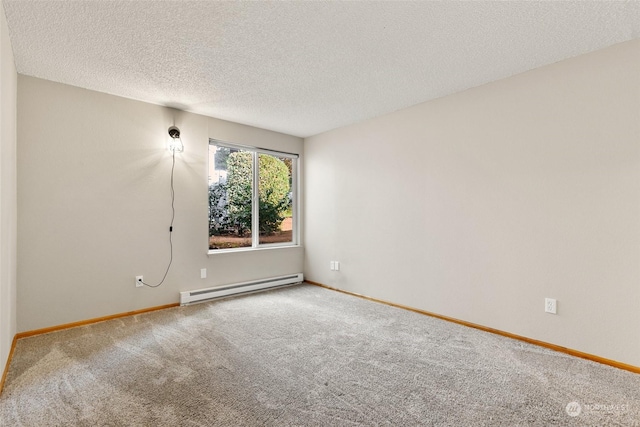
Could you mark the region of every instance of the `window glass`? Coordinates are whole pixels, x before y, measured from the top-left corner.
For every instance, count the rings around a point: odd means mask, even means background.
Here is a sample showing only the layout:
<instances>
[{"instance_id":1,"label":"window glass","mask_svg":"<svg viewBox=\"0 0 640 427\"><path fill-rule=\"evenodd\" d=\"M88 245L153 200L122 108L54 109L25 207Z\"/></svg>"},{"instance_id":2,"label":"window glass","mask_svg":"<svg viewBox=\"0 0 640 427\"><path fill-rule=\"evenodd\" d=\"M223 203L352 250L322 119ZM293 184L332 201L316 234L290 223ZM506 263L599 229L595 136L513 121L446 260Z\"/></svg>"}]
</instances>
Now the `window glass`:
<instances>
[{"instance_id":1,"label":"window glass","mask_svg":"<svg viewBox=\"0 0 640 427\"><path fill-rule=\"evenodd\" d=\"M212 140L209 147L209 250L218 250L255 247L270 245L290 245L296 243L295 199L297 155L235 146Z\"/></svg>"},{"instance_id":2,"label":"window glass","mask_svg":"<svg viewBox=\"0 0 640 427\"><path fill-rule=\"evenodd\" d=\"M252 153L226 147L210 145L209 204L209 249L222 249L248 247L252 247L252 196L253 176Z\"/></svg>"},{"instance_id":3,"label":"window glass","mask_svg":"<svg viewBox=\"0 0 640 427\"><path fill-rule=\"evenodd\" d=\"M259 244L292 242L293 225L292 198L292 159L264 154L259 154Z\"/></svg>"}]
</instances>

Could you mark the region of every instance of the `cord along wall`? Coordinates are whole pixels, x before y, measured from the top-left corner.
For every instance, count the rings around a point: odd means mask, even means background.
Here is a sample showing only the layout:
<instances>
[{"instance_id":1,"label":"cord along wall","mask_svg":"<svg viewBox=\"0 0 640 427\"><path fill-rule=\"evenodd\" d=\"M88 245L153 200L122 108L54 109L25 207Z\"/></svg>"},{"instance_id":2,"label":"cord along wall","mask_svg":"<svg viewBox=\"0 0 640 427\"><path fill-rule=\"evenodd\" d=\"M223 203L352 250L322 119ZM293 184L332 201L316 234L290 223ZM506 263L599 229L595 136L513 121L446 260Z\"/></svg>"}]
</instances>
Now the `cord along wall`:
<instances>
[{"instance_id":1,"label":"cord along wall","mask_svg":"<svg viewBox=\"0 0 640 427\"><path fill-rule=\"evenodd\" d=\"M171 155L171 165L169 182L171 218L168 228L168 239L169 259L165 270L161 280L155 284L151 284L144 281L140 276L136 276L136 280L143 285L152 288L156 288L162 285L165 281L172 265L174 252L173 241L173 227L175 219L175 174L176 154L184 152L184 146L180 138L180 130L175 126L171 126L168 130L169 139L168 148Z\"/></svg>"}]
</instances>

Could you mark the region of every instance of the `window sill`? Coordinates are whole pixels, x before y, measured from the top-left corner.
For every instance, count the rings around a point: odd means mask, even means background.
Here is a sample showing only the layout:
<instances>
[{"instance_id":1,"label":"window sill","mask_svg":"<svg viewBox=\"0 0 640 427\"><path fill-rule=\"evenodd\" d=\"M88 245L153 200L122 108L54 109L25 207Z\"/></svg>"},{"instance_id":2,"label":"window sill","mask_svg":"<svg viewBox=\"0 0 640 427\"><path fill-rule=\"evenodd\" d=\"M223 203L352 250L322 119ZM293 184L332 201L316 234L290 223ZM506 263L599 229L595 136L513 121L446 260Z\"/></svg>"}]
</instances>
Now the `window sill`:
<instances>
[{"instance_id":1,"label":"window sill","mask_svg":"<svg viewBox=\"0 0 640 427\"><path fill-rule=\"evenodd\" d=\"M238 248L230 249L224 249L208 250L208 256L216 255L220 254L241 253L245 252L266 251L284 249L301 248L302 246L298 244L291 244L287 245L282 245L262 247L253 248L253 247Z\"/></svg>"}]
</instances>

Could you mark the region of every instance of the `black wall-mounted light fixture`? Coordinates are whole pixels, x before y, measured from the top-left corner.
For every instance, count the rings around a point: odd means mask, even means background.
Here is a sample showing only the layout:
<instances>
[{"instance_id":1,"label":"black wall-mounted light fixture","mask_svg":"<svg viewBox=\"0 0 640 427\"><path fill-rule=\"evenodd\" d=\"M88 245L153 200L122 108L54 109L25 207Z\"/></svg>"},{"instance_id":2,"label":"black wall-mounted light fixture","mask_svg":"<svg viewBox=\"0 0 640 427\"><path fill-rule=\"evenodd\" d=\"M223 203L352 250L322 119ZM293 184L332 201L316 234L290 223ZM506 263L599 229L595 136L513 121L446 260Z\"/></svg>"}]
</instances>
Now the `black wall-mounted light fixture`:
<instances>
[{"instance_id":1,"label":"black wall-mounted light fixture","mask_svg":"<svg viewBox=\"0 0 640 427\"><path fill-rule=\"evenodd\" d=\"M169 150L175 152L184 152L184 146L181 140L180 136L180 132L179 128L175 126L171 126L168 130L168 133L170 137L168 147Z\"/></svg>"}]
</instances>

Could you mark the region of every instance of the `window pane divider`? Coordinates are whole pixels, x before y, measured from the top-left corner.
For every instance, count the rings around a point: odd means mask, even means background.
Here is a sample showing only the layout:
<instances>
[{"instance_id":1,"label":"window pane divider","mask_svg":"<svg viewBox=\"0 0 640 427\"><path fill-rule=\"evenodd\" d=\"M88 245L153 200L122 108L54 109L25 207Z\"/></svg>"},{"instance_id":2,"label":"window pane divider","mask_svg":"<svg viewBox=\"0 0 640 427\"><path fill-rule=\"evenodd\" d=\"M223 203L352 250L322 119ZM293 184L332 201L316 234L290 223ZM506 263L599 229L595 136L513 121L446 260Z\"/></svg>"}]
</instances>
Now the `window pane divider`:
<instances>
[{"instance_id":1,"label":"window pane divider","mask_svg":"<svg viewBox=\"0 0 640 427\"><path fill-rule=\"evenodd\" d=\"M252 247L256 249L259 245L260 230L259 229L259 153L254 151L252 154L252 166L253 170L252 177L253 181L252 182Z\"/></svg>"}]
</instances>

